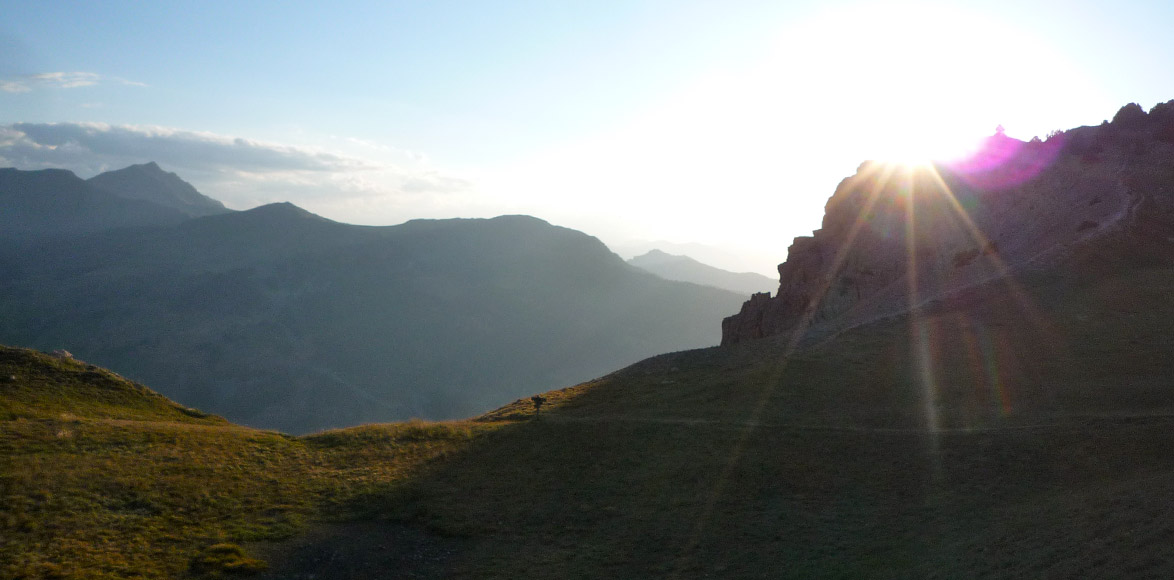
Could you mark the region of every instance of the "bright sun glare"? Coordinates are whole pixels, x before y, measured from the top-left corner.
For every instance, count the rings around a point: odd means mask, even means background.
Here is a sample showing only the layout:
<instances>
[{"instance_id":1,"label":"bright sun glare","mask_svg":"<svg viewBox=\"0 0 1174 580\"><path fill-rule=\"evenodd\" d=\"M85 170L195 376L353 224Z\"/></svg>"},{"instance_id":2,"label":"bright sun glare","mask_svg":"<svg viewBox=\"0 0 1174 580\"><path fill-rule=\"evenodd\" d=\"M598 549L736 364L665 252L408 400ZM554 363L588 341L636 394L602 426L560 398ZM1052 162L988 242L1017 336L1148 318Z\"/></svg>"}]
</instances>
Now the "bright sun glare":
<instances>
[{"instance_id":1,"label":"bright sun glare","mask_svg":"<svg viewBox=\"0 0 1174 580\"><path fill-rule=\"evenodd\" d=\"M1096 87L1078 82L1081 72L1028 32L952 5L901 4L899 0L882 6L865 4L819 10L795 18L779 28L771 44L737 62L710 69L628 118L583 137L549 146L479 180L482 188L517 201L520 209L619 238L659 239L720 245L738 243L742 255L751 249L778 254L795 236L818 226L826 200L838 182L867 160L917 166L963 158L1003 124L1014 135L1028 137L1020 131L1047 131L1050 118L1072 117L1081 103L1074 95L1090 96ZM1047 105L1017 118L1026 94ZM762 258L762 272L773 272L774 258ZM746 207L764 208L760 216L747 217Z\"/></svg>"},{"instance_id":2,"label":"bright sun glare","mask_svg":"<svg viewBox=\"0 0 1174 580\"><path fill-rule=\"evenodd\" d=\"M873 146L874 153L871 158L877 161L913 166L925 166L933 162L944 162L958 160L975 152L985 135L968 135L961 132L953 133L933 125L932 119L909 119L906 128L887 133L887 138L881 140Z\"/></svg>"},{"instance_id":3,"label":"bright sun glare","mask_svg":"<svg viewBox=\"0 0 1174 580\"><path fill-rule=\"evenodd\" d=\"M799 39L791 38L785 49L789 55L807 46L807 77L814 81L811 85L854 130L859 152L869 159L915 165L957 159L973 151L982 139L993 134L1005 102L1013 96L1007 87L1028 85L1034 73L1031 59L1022 58L1028 42L1006 42L998 25L943 6L890 4L883 6L861 6L824 13L810 20Z\"/></svg>"}]
</instances>

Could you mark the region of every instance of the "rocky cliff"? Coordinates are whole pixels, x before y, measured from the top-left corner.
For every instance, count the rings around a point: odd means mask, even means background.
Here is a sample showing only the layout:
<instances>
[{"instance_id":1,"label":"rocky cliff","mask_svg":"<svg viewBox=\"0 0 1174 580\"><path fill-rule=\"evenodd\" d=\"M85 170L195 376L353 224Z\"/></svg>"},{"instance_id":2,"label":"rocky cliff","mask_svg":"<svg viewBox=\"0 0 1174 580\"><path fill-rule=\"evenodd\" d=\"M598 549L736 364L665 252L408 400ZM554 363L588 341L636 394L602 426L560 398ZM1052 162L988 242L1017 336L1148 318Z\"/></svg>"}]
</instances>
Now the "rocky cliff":
<instances>
[{"instance_id":1,"label":"rocky cliff","mask_svg":"<svg viewBox=\"0 0 1174 580\"><path fill-rule=\"evenodd\" d=\"M1046 140L1019 141L996 132L968 160L923 167L906 167L867 162L841 183L827 203L822 227L813 236L796 238L779 270L780 284L777 295L756 294L722 324L722 345L787 333L799 328L817 333L845 328L906 310L977 284L1030 271L1079 276L1116 261L1174 264L1174 101L1157 105L1148 113L1135 103L1123 107L1109 123L1051 134Z\"/></svg>"}]
</instances>

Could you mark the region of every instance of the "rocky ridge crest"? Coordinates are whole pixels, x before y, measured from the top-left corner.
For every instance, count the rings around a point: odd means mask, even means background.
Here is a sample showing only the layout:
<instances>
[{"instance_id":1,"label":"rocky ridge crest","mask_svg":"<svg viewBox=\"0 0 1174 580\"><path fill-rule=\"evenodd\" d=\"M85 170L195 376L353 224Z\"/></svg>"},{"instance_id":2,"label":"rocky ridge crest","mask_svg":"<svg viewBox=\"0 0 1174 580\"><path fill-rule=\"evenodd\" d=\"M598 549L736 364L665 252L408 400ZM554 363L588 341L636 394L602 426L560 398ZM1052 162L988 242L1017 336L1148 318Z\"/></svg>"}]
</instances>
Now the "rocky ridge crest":
<instances>
[{"instance_id":1,"label":"rocky ridge crest","mask_svg":"<svg viewBox=\"0 0 1174 580\"><path fill-rule=\"evenodd\" d=\"M1078 277L1103 267L1108 260L1174 265L1174 100L1146 111L1134 103L1121 108L1111 122L1054 133L1045 140L1019 141L997 132L968 160L927 168L903 168L872 162L862 164L855 175L842 181L826 205L822 228L807 236L795 238L785 262L779 265L780 285L777 294L757 293L722 324L722 345L788 333L800 326L814 333L831 332L909 310L968 287L1034 269Z\"/></svg>"}]
</instances>

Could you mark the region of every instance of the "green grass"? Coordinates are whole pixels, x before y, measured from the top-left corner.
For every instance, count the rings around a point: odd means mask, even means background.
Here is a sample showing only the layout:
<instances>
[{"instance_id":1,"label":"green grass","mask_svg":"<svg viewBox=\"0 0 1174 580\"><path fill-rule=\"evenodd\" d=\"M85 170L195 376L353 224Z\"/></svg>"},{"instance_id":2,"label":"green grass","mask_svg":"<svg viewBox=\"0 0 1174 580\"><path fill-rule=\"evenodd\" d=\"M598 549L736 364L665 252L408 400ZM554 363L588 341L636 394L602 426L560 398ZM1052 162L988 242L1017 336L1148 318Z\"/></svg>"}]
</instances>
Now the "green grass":
<instances>
[{"instance_id":1,"label":"green grass","mask_svg":"<svg viewBox=\"0 0 1174 580\"><path fill-rule=\"evenodd\" d=\"M139 384L129 381L110 371L69 358L53 356L30 350L0 347L0 420L67 418L72 417L164 421L205 424L228 424L223 419L181 406Z\"/></svg>"},{"instance_id":2,"label":"green grass","mask_svg":"<svg viewBox=\"0 0 1174 580\"><path fill-rule=\"evenodd\" d=\"M225 576L269 566L271 577L312 571L290 568L291 552L271 548L360 520L424 530L432 537L456 540L453 554L420 568L421 577L484 578L915 578L1166 577L1174 573L1174 441L1173 340L1174 271L1138 270L1073 286L1045 281L1017 288L1019 300L997 285L932 306L918 313L852 330L784 359L782 340L662 355L588 383L550 393L539 417L527 398L466 422L371 425L298 437L244 428L188 410L106 372L24 351L0 349L0 376L19 376L5 384L0 427L0 574L7 578L87 578ZM926 433L930 408L943 432ZM396 550L377 541L370 554Z\"/></svg>"},{"instance_id":3,"label":"green grass","mask_svg":"<svg viewBox=\"0 0 1174 580\"><path fill-rule=\"evenodd\" d=\"M130 576L164 578L215 573L216 566L195 564L210 545L280 539L304 532L311 521L350 517L354 498L401 480L417 468L458 448L488 426L470 423L412 423L354 428L299 438L241 427L187 410L140 386L74 361L62 360L25 350L0 348L0 376L19 377L2 385L5 418L0 424L0 578L120 578Z\"/></svg>"}]
</instances>

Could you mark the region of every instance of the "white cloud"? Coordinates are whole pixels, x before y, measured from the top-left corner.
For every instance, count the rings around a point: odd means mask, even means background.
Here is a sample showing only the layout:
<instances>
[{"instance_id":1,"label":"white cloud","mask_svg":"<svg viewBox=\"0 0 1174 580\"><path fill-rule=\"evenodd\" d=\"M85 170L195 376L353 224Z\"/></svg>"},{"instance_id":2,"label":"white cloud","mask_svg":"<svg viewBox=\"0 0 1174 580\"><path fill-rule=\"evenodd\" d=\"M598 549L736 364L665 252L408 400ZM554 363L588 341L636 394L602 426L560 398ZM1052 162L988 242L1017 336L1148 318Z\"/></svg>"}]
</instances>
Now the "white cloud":
<instances>
[{"instance_id":1,"label":"white cloud","mask_svg":"<svg viewBox=\"0 0 1174 580\"><path fill-rule=\"evenodd\" d=\"M24 75L0 81L0 91L11 93L22 93L40 89L68 89L95 86L102 83L115 83L126 85L143 87L148 86L144 83L116 77L108 77L92 72L76 72L49 72Z\"/></svg>"},{"instance_id":2,"label":"white cloud","mask_svg":"<svg viewBox=\"0 0 1174 580\"><path fill-rule=\"evenodd\" d=\"M66 168L84 177L130 165L154 161L190 182L203 193L239 209L277 201L292 201L315 211L338 211L326 216L344 221L393 223L420 216L437 207L451 205L452 200L438 200L469 193L473 184L425 165L368 159L309 147L292 146L232 136L154 126L111 125L102 123L16 123L0 127L0 165L25 169ZM360 208L348 214L346 208Z\"/></svg>"},{"instance_id":3,"label":"white cloud","mask_svg":"<svg viewBox=\"0 0 1174 580\"><path fill-rule=\"evenodd\" d=\"M66 167L82 173L94 173L129 164L152 160L169 166L205 172L255 173L260 174L285 171L349 171L375 168L370 163L325 152L261 142L243 138L153 126L110 125L102 123L15 123L5 128L20 137L0 150L0 154L13 165Z\"/></svg>"},{"instance_id":4,"label":"white cloud","mask_svg":"<svg viewBox=\"0 0 1174 580\"><path fill-rule=\"evenodd\" d=\"M31 89L27 83L19 81L0 81L0 91L11 93L22 93L31 91Z\"/></svg>"},{"instance_id":5,"label":"white cloud","mask_svg":"<svg viewBox=\"0 0 1174 580\"><path fill-rule=\"evenodd\" d=\"M29 75L25 77L29 82L49 87L66 88L73 88L97 85L101 78L99 74L87 72L52 72Z\"/></svg>"}]
</instances>

